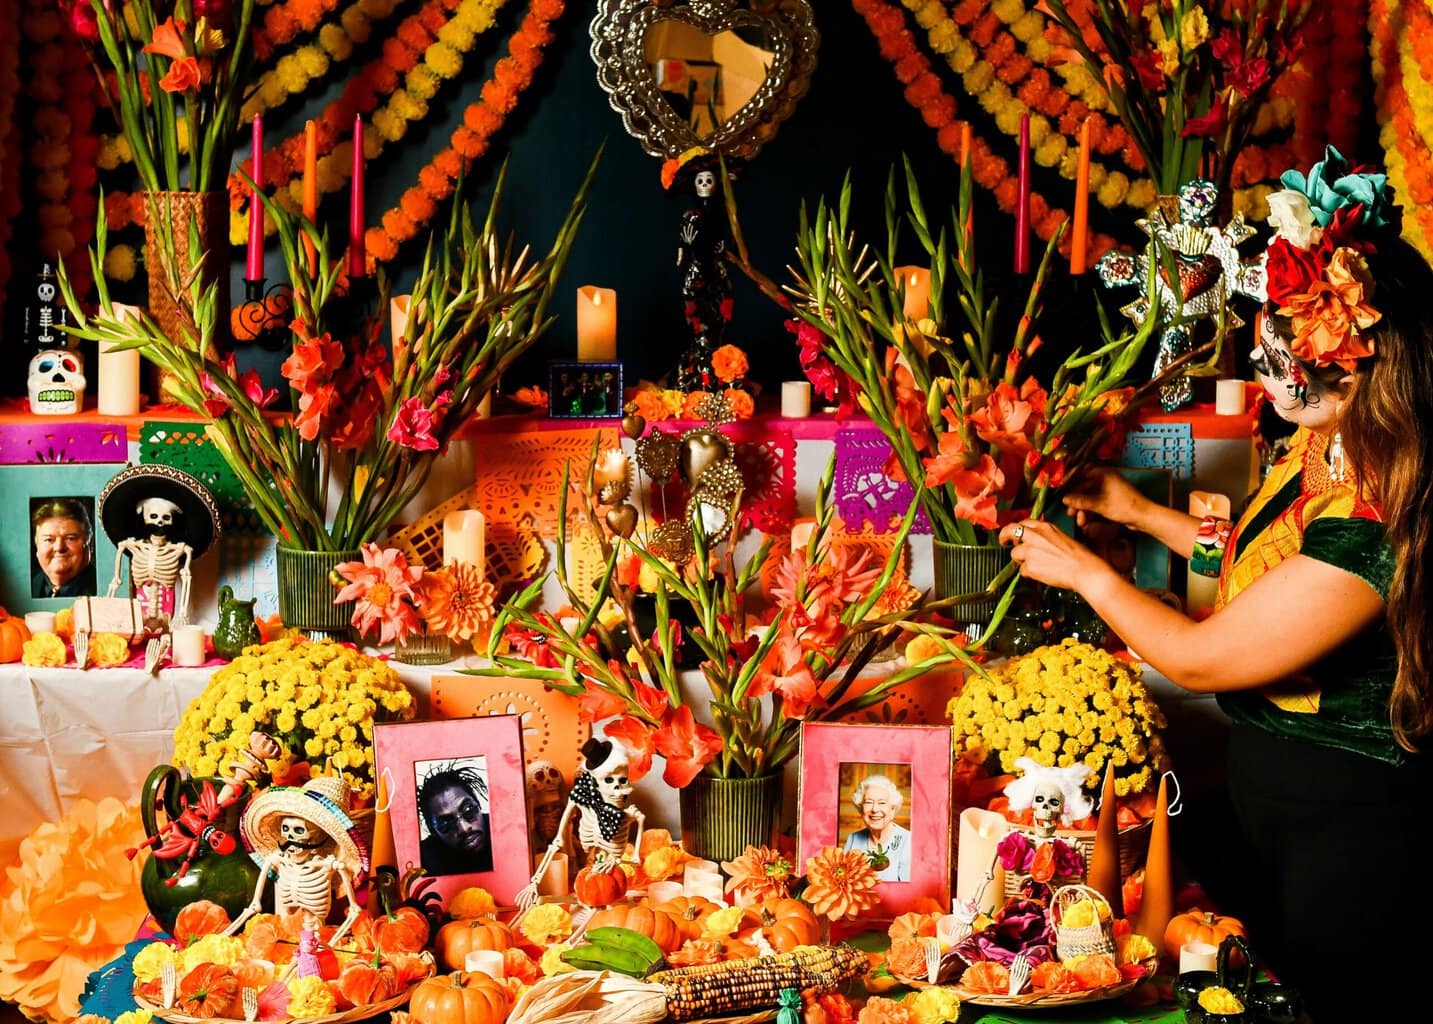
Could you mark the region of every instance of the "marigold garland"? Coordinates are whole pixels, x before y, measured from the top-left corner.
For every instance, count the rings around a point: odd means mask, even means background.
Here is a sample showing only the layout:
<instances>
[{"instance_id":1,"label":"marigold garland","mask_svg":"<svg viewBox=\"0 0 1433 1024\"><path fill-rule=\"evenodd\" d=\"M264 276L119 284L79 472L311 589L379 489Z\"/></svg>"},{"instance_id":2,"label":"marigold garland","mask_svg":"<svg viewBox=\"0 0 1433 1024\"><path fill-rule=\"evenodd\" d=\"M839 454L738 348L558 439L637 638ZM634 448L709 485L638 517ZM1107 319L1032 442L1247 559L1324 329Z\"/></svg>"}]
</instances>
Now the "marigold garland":
<instances>
[{"instance_id":1,"label":"marigold garland","mask_svg":"<svg viewBox=\"0 0 1433 1024\"><path fill-rule=\"evenodd\" d=\"M1419 126L1433 109L1433 92L1421 77L1412 50L1415 44L1413 22L1409 17L1419 5L1393 0L1371 0L1369 11L1372 69L1380 129L1379 140L1385 155L1385 169L1395 192L1403 199L1404 214L1402 235L1427 258L1433 258L1433 210L1426 205L1433 194L1433 155Z\"/></svg>"}]
</instances>

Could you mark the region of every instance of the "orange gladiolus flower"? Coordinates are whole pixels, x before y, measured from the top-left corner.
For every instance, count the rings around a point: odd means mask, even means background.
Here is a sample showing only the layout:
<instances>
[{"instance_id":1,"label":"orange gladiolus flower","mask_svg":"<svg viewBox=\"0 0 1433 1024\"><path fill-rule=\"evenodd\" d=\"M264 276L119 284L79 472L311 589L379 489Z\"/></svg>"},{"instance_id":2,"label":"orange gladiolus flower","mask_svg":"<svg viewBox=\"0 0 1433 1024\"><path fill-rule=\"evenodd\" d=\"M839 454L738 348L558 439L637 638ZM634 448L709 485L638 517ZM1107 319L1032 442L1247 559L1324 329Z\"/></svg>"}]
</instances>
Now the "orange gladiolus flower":
<instances>
[{"instance_id":1,"label":"orange gladiolus flower","mask_svg":"<svg viewBox=\"0 0 1433 1024\"><path fill-rule=\"evenodd\" d=\"M706 725L696 722L690 707L684 705L667 712L655 739L655 749L667 759L662 780L674 788L681 788L690 783L723 748L723 742L719 734Z\"/></svg>"},{"instance_id":2,"label":"orange gladiolus flower","mask_svg":"<svg viewBox=\"0 0 1433 1024\"><path fill-rule=\"evenodd\" d=\"M184 22L177 22L171 17L156 26L151 42L143 48L143 52L155 54L178 60L189 55L187 51L181 34L185 28Z\"/></svg>"},{"instance_id":3,"label":"orange gladiolus flower","mask_svg":"<svg viewBox=\"0 0 1433 1024\"><path fill-rule=\"evenodd\" d=\"M203 79L202 69L198 60L192 57L180 57L173 61L168 71L159 82L160 88L168 92L189 92L197 90Z\"/></svg>"}]
</instances>

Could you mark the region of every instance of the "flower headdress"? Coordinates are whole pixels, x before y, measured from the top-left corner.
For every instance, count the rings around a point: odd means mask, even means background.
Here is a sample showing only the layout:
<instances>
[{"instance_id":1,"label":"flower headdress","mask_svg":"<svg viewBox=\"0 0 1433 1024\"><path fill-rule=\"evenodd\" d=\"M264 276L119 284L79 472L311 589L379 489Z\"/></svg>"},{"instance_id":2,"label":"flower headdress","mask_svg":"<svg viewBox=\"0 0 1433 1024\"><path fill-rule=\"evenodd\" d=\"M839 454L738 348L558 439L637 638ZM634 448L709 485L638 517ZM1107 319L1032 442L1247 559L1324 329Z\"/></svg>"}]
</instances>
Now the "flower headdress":
<instances>
[{"instance_id":1,"label":"flower headdress","mask_svg":"<svg viewBox=\"0 0 1433 1024\"><path fill-rule=\"evenodd\" d=\"M1374 354L1373 339L1362 333L1382 319L1379 311L1370 304L1375 289L1365 256L1376 249L1370 240L1375 229L1389 228L1397 213L1384 175L1355 171L1335 148L1327 147L1324 160L1315 164L1306 176L1290 169L1280 177L1284 188L1269 195L1269 223L1275 233L1265 256L1267 300L1293 323L1292 354L1320 368L1336 364L1351 372L1358 359Z\"/></svg>"},{"instance_id":2,"label":"flower headdress","mask_svg":"<svg viewBox=\"0 0 1433 1024\"><path fill-rule=\"evenodd\" d=\"M692 161L701 158L709 158L713 156L712 151L701 145L689 148L677 156L664 161L661 168L660 179L664 189L670 189L678 177Z\"/></svg>"}]
</instances>

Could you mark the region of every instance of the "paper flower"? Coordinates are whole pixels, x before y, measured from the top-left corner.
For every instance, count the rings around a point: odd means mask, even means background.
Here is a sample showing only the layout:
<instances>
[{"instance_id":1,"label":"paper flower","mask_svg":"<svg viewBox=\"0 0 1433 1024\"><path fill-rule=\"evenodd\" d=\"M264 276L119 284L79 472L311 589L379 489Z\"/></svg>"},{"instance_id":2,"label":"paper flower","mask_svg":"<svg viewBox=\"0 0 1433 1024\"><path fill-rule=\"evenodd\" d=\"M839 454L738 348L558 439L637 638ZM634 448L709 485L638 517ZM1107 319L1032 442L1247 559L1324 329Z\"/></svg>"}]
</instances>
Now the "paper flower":
<instances>
[{"instance_id":1,"label":"paper flower","mask_svg":"<svg viewBox=\"0 0 1433 1024\"><path fill-rule=\"evenodd\" d=\"M130 646L126 637L113 633L99 633L91 636L90 643L90 657L94 664L101 668L118 666L128 661L130 657Z\"/></svg>"},{"instance_id":2,"label":"paper flower","mask_svg":"<svg viewBox=\"0 0 1433 1024\"><path fill-rule=\"evenodd\" d=\"M992 961L981 961L971 965L962 975L961 982L964 987L974 992L990 994L1007 994L1009 987L1009 969L1002 964Z\"/></svg>"},{"instance_id":3,"label":"paper flower","mask_svg":"<svg viewBox=\"0 0 1433 1024\"><path fill-rule=\"evenodd\" d=\"M36 633L31 639L24 642L22 648L22 662L26 665L36 667L60 667L68 662L68 653L64 642L55 633Z\"/></svg>"},{"instance_id":4,"label":"paper flower","mask_svg":"<svg viewBox=\"0 0 1433 1024\"><path fill-rule=\"evenodd\" d=\"M1392 199L1385 174L1352 172L1349 163L1335 147L1327 146L1323 160L1314 164L1306 176L1295 170L1284 171L1279 180L1286 188L1295 189L1307 196L1313 217L1320 226L1328 226L1337 211L1347 206L1362 205L1362 223L1376 228L1389 224Z\"/></svg>"},{"instance_id":5,"label":"paper flower","mask_svg":"<svg viewBox=\"0 0 1433 1024\"><path fill-rule=\"evenodd\" d=\"M536 945L542 946L564 939L572 933L572 919L568 911L559 904L540 904L523 916L520 927L522 934Z\"/></svg>"},{"instance_id":6,"label":"paper flower","mask_svg":"<svg viewBox=\"0 0 1433 1024\"><path fill-rule=\"evenodd\" d=\"M958 1020L961 1004L960 998L953 989L943 986L933 986L921 990L906 998L903 1003L910 1011L915 1024L951 1024Z\"/></svg>"},{"instance_id":7,"label":"paper flower","mask_svg":"<svg viewBox=\"0 0 1433 1024\"><path fill-rule=\"evenodd\" d=\"M885 997L875 996L868 1000L861 1010L857 1019L857 1024L913 1024L914 1019L910 1010L902 1003Z\"/></svg>"},{"instance_id":8,"label":"paper flower","mask_svg":"<svg viewBox=\"0 0 1433 1024\"><path fill-rule=\"evenodd\" d=\"M807 861L805 870L808 886L803 895L815 912L833 921L857 917L880 901L876 892L878 880L865 853L857 850L845 851L833 846L824 848L821 852Z\"/></svg>"},{"instance_id":9,"label":"paper flower","mask_svg":"<svg viewBox=\"0 0 1433 1024\"><path fill-rule=\"evenodd\" d=\"M116 957L133 937L147 910L139 886L141 860L130 861L123 852L145 840L136 806L109 797L99 802L78 799L60 821L43 823L21 842L18 862L0 878L0 999L17 1005L28 1017L41 1021L69 1021L79 1014L79 997L89 974Z\"/></svg>"}]
</instances>

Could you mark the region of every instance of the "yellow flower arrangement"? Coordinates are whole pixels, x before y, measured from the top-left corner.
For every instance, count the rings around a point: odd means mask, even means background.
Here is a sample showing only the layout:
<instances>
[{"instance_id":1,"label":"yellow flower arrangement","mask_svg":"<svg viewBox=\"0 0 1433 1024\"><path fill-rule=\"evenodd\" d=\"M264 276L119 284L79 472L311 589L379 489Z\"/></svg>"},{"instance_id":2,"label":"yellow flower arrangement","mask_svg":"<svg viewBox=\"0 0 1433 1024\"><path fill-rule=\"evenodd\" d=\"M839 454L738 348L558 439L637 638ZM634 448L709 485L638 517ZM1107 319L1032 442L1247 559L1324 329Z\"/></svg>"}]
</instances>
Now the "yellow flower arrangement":
<instances>
[{"instance_id":1,"label":"yellow flower arrangement","mask_svg":"<svg viewBox=\"0 0 1433 1024\"><path fill-rule=\"evenodd\" d=\"M391 666L335 642L285 638L251 649L215 673L205 691L188 706L175 733L175 765L188 768L197 776L214 776L246 747L250 731L268 731L286 746L293 761L309 760L314 774L342 774L353 788L355 800L370 799L374 790L372 740L374 723L412 720L416 711L413 698Z\"/></svg>"},{"instance_id":2,"label":"yellow flower arrangement","mask_svg":"<svg viewBox=\"0 0 1433 1024\"><path fill-rule=\"evenodd\" d=\"M1086 787L1098 787L1107 763L1114 763L1117 795L1126 796L1147 792L1170 764L1161 733L1167 721L1141 679L1140 669L1088 644L1069 639L1007 660L985 675L971 675L946 710L952 723L957 755L996 774L1015 772L1017 759L1028 756L1043 765L1065 767L1083 764L1089 770Z\"/></svg>"},{"instance_id":3,"label":"yellow flower arrangement","mask_svg":"<svg viewBox=\"0 0 1433 1024\"><path fill-rule=\"evenodd\" d=\"M546 945L566 939L573 931L573 921L568 911L559 904L542 904L535 907L522 917L520 928L523 935L536 945Z\"/></svg>"},{"instance_id":4,"label":"yellow flower arrangement","mask_svg":"<svg viewBox=\"0 0 1433 1024\"><path fill-rule=\"evenodd\" d=\"M53 633L46 632L36 634L22 645L22 664L34 667L62 667L68 661L68 653L64 641Z\"/></svg>"}]
</instances>

